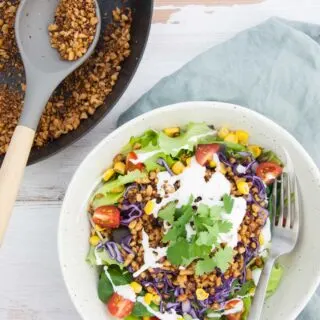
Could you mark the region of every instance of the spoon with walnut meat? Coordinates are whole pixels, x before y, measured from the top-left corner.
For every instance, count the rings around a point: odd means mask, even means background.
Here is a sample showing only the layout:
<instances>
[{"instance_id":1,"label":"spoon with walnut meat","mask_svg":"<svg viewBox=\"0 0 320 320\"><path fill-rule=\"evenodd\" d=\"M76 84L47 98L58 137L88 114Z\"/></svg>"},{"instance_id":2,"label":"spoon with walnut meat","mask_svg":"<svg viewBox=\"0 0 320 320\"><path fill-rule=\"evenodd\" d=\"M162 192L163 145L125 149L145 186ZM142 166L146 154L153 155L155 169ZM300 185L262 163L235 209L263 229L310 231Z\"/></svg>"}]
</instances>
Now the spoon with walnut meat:
<instances>
[{"instance_id":1,"label":"spoon with walnut meat","mask_svg":"<svg viewBox=\"0 0 320 320\"><path fill-rule=\"evenodd\" d=\"M0 246L1 246L23 175L39 121L45 106L51 95L58 85L72 72L87 60L94 50L99 38L101 27L101 19L99 6L96 0L81 1L77 0L40 0L22 0L17 13L15 25L16 38L25 69L27 89L25 95L23 111L19 123L14 132L0 171ZM91 29L94 24L93 34L86 43L87 48L77 46L78 50L68 49L68 44L83 43L87 36L83 33L72 30L68 23L75 27L82 28L86 26ZM84 10L71 8L72 2L76 6L80 3L87 5L91 1L93 12L86 19ZM63 37L67 44L59 43ZM76 15L70 19L70 14ZM60 34L55 33L60 30Z\"/></svg>"}]
</instances>

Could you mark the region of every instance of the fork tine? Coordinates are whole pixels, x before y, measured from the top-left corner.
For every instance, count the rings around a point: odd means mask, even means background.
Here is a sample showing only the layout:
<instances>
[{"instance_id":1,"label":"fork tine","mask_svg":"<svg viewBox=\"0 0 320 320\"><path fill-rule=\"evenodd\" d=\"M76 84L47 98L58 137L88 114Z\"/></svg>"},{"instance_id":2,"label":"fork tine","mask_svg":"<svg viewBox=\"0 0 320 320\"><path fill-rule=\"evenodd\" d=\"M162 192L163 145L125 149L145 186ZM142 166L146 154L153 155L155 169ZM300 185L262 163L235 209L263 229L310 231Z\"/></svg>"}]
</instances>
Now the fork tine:
<instances>
[{"instance_id":1,"label":"fork tine","mask_svg":"<svg viewBox=\"0 0 320 320\"><path fill-rule=\"evenodd\" d=\"M272 211L273 215L272 220L272 225L275 226L277 222L277 217L276 219L277 213L277 205L278 201L277 196L277 187L278 183L276 179L273 185L272 200Z\"/></svg>"},{"instance_id":2,"label":"fork tine","mask_svg":"<svg viewBox=\"0 0 320 320\"><path fill-rule=\"evenodd\" d=\"M292 208L291 189L291 180L290 175L288 172L286 175L286 179L285 188L286 194L285 199L287 199L286 208L286 215L284 218L285 220L283 226L289 228L292 226L292 222L294 218L293 215Z\"/></svg>"},{"instance_id":3,"label":"fork tine","mask_svg":"<svg viewBox=\"0 0 320 320\"><path fill-rule=\"evenodd\" d=\"M294 217L292 223L291 222L291 226L297 233L299 229L300 217L300 206L299 197L300 199L299 188L297 178L298 177L294 176L293 181L294 199L293 204L292 208L293 207L292 212Z\"/></svg>"},{"instance_id":4,"label":"fork tine","mask_svg":"<svg viewBox=\"0 0 320 320\"><path fill-rule=\"evenodd\" d=\"M280 213L277 224L278 225L282 226L283 225L284 213L285 202L284 195L284 176L282 173L280 183L280 202L279 200L280 208Z\"/></svg>"}]
</instances>

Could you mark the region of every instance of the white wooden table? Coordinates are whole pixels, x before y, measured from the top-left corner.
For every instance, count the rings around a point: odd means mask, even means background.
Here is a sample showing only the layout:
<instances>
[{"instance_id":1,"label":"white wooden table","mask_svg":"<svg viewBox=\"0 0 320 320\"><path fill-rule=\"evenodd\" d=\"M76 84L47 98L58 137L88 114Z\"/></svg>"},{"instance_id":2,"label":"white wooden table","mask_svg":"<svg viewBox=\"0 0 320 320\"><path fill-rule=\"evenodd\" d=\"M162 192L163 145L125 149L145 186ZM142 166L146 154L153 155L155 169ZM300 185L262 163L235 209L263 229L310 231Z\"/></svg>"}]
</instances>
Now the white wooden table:
<instances>
[{"instance_id":1,"label":"white wooden table","mask_svg":"<svg viewBox=\"0 0 320 320\"><path fill-rule=\"evenodd\" d=\"M170 74L200 52L229 38L238 32L276 15L285 18L312 22L316 23L320 21L320 0L169 0L156 0L154 21L145 55L138 71L129 88L113 111L91 132L72 146L49 159L27 169L24 180L9 228L4 246L0 249L0 320L47 320L51 319L68 320L80 319L69 298L60 273L56 243L59 212L66 188L76 168L88 152L103 138L115 128L118 116L155 83L164 76Z\"/></svg>"}]
</instances>

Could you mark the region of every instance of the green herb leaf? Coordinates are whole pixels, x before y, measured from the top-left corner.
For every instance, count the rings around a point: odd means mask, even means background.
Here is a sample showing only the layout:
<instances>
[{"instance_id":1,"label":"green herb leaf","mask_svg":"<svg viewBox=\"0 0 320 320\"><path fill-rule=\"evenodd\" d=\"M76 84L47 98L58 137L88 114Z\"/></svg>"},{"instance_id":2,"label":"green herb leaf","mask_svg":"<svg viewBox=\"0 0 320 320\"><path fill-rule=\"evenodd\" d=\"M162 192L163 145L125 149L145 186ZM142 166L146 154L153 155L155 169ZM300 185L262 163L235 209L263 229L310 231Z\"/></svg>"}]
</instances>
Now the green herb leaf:
<instances>
[{"instance_id":1,"label":"green herb leaf","mask_svg":"<svg viewBox=\"0 0 320 320\"><path fill-rule=\"evenodd\" d=\"M232 224L231 222L227 221L219 221L217 222L218 226L219 233L227 233L231 230L233 225Z\"/></svg>"},{"instance_id":2,"label":"green herb leaf","mask_svg":"<svg viewBox=\"0 0 320 320\"><path fill-rule=\"evenodd\" d=\"M189 150L193 150L194 146L197 145L199 139L202 137L211 133L214 135L214 131L208 127L208 125L204 123L189 123L186 127L186 131L179 136L174 138L169 137L161 131L159 134L159 138L158 140L160 148L164 153L172 155L173 157L177 156L182 149Z\"/></svg>"},{"instance_id":3,"label":"green herb leaf","mask_svg":"<svg viewBox=\"0 0 320 320\"><path fill-rule=\"evenodd\" d=\"M100 300L105 303L109 300L113 293L113 288L111 283L107 277L104 271L102 271L100 275L99 281L98 284L98 295Z\"/></svg>"},{"instance_id":4,"label":"green herb leaf","mask_svg":"<svg viewBox=\"0 0 320 320\"><path fill-rule=\"evenodd\" d=\"M229 195L225 194L223 197L224 208L225 208L226 213L230 214L232 210L234 202L234 199Z\"/></svg>"},{"instance_id":5,"label":"green herb leaf","mask_svg":"<svg viewBox=\"0 0 320 320\"><path fill-rule=\"evenodd\" d=\"M184 206L184 210L182 215L173 223L173 227L166 233L162 240L163 242L174 241L178 239L181 236L185 237L186 235L185 225L190 221L193 215L193 210L192 208L189 204L188 206Z\"/></svg>"},{"instance_id":6,"label":"green herb leaf","mask_svg":"<svg viewBox=\"0 0 320 320\"><path fill-rule=\"evenodd\" d=\"M207 218L209 215L210 211L208 206L202 203L200 203L197 209L197 215L200 217Z\"/></svg>"},{"instance_id":7,"label":"green herb leaf","mask_svg":"<svg viewBox=\"0 0 320 320\"><path fill-rule=\"evenodd\" d=\"M216 262L217 266L221 271L223 274L228 268L230 263L232 262L233 258L233 249L230 247L226 247L223 249L221 249L217 251L214 257L214 258Z\"/></svg>"},{"instance_id":8,"label":"green herb leaf","mask_svg":"<svg viewBox=\"0 0 320 320\"><path fill-rule=\"evenodd\" d=\"M225 247L223 250L222 248L218 250L213 258L209 258L209 257L203 260L197 262L196 267L196 275L201 275L205 273L209 273L215 269L216 267L220 269L223 273L228 269L229 265L232 261L233 257L233 249L229 247Z\"/></svg>"},{"instance_id":9,"label":"green herb leaf","mask_svg":"<svg viewBox=\"0 0 320 320\"><path fill-rule=\"evenodd\" d=\"M144 178L148 175L147 174L146 172L142 172L138 170L134 170L123 176L117 176L119 177L115 180L108 183L106 183L96 191L95 195L100 194L105 195L108 193L113 189L126 184L131 183L138 179Z\"/></svg>"},{"instance_id":10,"label":"green herb leaf","mask_svg":"<svg viewBox=\"0 0 320 320\"><path fill-rule=\"evenodd\" d=\"M188 259L189 257L188 250L189 252L189 246L188 242L184 239L179 239L178 241L169 246L168 250L167 251L167 258L171 263L175 265L179 265L183 264L183 258Z\"/></svg>"},{"instance_id":11,"label":"green herb leaf","mask_svg":"<svg viewBox=\"0 0 320 320\"><path fill-rule=\"evenodd\" d=\"M147 309L142 303L138 302L136 302L132 311L131 316L139 317L143 317L152 316L152 312L151 314Z\"/></svg>"},{"instance_id":12,"label":"green herb leaf","mask_svg":"<svg viewBox=\"0 0 320 320\"><path fill-rule=\"evenodd\" d=\"M171 224L173 224L174 220L175 211L177 204L175 201L171 201L173 202L168 203L163 209L159 210L158 214L158 218L159 217L164 220L167 221Z\"/></svg>"},{"instance_id":13,"label":"green herb leaf","mask_svg":"<svg viewBox=\"0 0 320 320\"><path fill-rule=\"evenodd\" d=\"M208 258L204 260L202 260L197 262L195 270L197 276L198 275L203 275L204 273L208 273L212 272L217 265L216 266L216 261L212 258Z\"/></svg>"},{"instance_id":14,"label":"green herb leaf","mask_svg":"<svg viewBox=\"0 0 320 320\"><path fill-rule=\"evenodd\" d=\"M214 206L210 208L210 218L213 220L217 220L221 219L221 214L223 210L224 209L220 206Z\"/></svg>"}]
</instances>

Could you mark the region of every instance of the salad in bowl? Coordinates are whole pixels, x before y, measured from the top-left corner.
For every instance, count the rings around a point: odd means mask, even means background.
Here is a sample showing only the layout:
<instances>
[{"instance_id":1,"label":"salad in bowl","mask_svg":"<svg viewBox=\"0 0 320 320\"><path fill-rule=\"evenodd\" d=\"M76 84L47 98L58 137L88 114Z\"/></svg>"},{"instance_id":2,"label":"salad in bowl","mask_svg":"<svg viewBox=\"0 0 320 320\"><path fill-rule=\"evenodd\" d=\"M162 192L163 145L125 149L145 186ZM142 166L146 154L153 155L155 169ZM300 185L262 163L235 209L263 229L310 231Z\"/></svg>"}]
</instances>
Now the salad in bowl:
<instances>
[{"instance_id":1,"label":"salad in bowl","mask_svg":"<svg viewBox=\"0 0 320 320\"><path fill-rule=\"evenodd\" d=\"M98 291L99 298L114 317L127 320L150 319L171 320L212 319L245 320L248 316L252 299L272 241L270 219L272 212L272 188L283 169L283 164L277 155L261 146L249 144L249 133L241 129L219 128L202 123L190 123L186 126L165 128L161 131L147 130L142 135L132 137L119 154L114 155L113 164L105 170L100 183L91 196L88 206L88 216L90 223L90 249L86 261L96 267L99 274ZM271 295L279 284L283 271L281 265L275 265L266 294Z\"/></svg>"}]
</instances>

